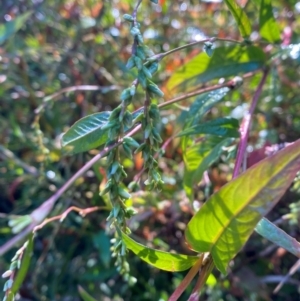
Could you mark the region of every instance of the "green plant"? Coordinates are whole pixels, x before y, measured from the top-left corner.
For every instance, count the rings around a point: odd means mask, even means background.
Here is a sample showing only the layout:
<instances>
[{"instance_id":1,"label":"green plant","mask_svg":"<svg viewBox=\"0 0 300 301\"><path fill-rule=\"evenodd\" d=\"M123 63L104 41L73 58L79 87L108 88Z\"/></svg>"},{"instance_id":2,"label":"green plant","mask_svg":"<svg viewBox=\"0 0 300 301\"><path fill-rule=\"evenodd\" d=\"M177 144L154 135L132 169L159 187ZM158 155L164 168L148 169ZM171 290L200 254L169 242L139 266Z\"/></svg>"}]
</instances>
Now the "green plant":
<instances>
[{"instance_id":1,"label":"green plant","mask_svg":"<svg viewBox=\"0 0 300 301\"><path fill-rule=\"evenodd\" d=\"M18 230L29 224L18 238L23 238L29 233L42 229L49 221L64 220L68 213L74 210L79 212L82 216L100 209L110 210L107 220L109 228L114 229L115 236L112 240L112 248L118 270L131 286L137 281L130 273L130 266L126 256L129 250L148 263L160 269L173 272L191 269L169 300L177 300L199 271L199 276L189 300L196 300L214 266L224 274L229 263L246 243L254 229L261 235L299 257L299 244L284 232L280 232L276 226L263 218L275 205L293 181L299 169L299 140L239 175L246 151L250 127L258 101L275 60L274 56L264 53L260 44L254 45L249 38L251 31L250 21L235 1L225 1L238 24L243 41L213 37L179 47L157 55L144 43L137 17L139 7L142 1L138 1L132 15L127 14L122 17L129 25L133 42L131 55L127 62L127 69L135 68L136 77L129 87L123 90L120 95L121 104L112 111L106 111L86 116L75 123L62 137L63 145L69 152L74 154L98 148L103 149L76 173L52 196L26 218L10 220L11 225ZM190 221L185 229L186 243L199 255L193 256L168 253L149 248L136 242L127 235L131 233L126 223L136 213L132 207L125 204L131 197L128 190L135 192L141 190L161 190L164 184L158 162L163 153L160 118L160 110L197 95L201 96L180 116L183 121L172 139L180 137L185 166L184 185L187 196L193 201L194 188L201 180L205 171L225 153L231 156L239 138L233 172L233 179L210 197ZM59 197L83 174L100 159L106 157L106 184L100 192L107 206L82 209L72 206L61 214L45 220ZM261 71L262 76L253 96L249 111L245 115L240 125L236 118L223 117L205 121L205 115L227 95L242 87L244 78L258 75ZM204 44L204 52L196 56L173 73L166 85L167 90L184 91L182 95L173 99L159 103L164 94L152 80L159 67L159 62L170 54L199 44ZM265 28L276 26L270 2L261 1L260 6L260 23L261 35L270 43L276 43L281 39L277 30L271 32ZM125 157L132 161L133 149L135 153L141 152L143 160L143 172L147 172L147 178L142 181L140 176L129 184L123 161ZM3 275L11 278L5 287L6 299L12 298L16 291L13 287L13 272L7 272ZM231 76L235 78L224 83L214 84L203 88L198 86L211 80ZM144 100L143 106L133 112L134 104L140 99ZM82 299L87 300L92 299L83 289L79 289ZM5 244L2 250L8 250L14 243ZM137 139L131 137L139 132L143 133ZM8 271L15 271L15 258L12 266ZM23 254L26 245L16 253ZM225 46L214 46L218 42Z\"/></svg>"}]
</instances>

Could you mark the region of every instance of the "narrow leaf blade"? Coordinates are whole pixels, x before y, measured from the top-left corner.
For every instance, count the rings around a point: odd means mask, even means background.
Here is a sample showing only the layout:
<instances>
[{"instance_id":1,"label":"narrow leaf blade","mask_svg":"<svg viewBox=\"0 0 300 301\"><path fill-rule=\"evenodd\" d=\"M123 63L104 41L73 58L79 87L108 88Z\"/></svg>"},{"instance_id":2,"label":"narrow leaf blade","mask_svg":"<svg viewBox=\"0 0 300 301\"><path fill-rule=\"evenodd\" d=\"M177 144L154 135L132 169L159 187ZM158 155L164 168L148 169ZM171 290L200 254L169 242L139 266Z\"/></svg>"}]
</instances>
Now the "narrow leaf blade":
<instances>
[{"instance_id":1,"label":"narrow leaf blade","mask_svg":"<svg viewBox=\"0 0 300 301\"><path fill-rule=\"evenodd\" d=\"M284 231L276 226L275 224L264 218L260 220L255 229L256 232L265 238L277 245L283 248L293 254L299 258L300 258L300 243L295 239L289 235Z\"/></svg>"},{"instance_id":2,"label":"narrow leaf blade","mask_svg":"<svg viewBox=\"0 0 300 301\"><path fill-rule=\"evenodd\" d=\"M199 252L211 252L212 256L217 267L222 273L226 273L226 267L229 261L239 252L250 236L259 220L271 210L281 197L292 182L296 174L300 168L300 139L294 143L276 154L259 162L244 173L223 187L209 199L190 221L185 232L186 239L191 248Z\"/></svg>"},{"instance_id":3,"label":"narrow leaf blade","mask_svg":"<svg viewBox=\"0 0 300 301\"><path fill-rule=\"evenodd\" d=\"M259 30L261 37L272 43L275 43L280 41L280 31L277 23L274 17L273 13L273 9L272 5L271 0L261 0L259 19Z\"/></svg>"},{"instance_id":4,"label":"narrow leaf blade","mask_svg":"<svg viewBox=\"0 0 300 301\"><path fill-rule=\"evenodd\" d=\"M231 140L230 138L224 139L217 137L210 137L202 142L196 144L188 148L183 146L183 156L185 165L184 182L184 188L187 195L192 200L193 186L201 181L203 174L212 164L218 160L222 152L224 147L230 144Z\"/></svg>"},{"instance_id":5,"label":"narrow leaf blade","mask_svg":"<svg viewBox=\"0 0 300 301\"><path fill-rule=\"evenodd\" d=\"M189 127L177 135L177 137L179 137L198 134L208 134L225 137L239 137L239 133L238 130L239 124L237 120L238 119L230 118L220 118L200 124Z\"/></svg>"},{"instance_id":6,"label":"narrow leaf blade","mask_svg":"<svg viewBox=\"0 0 300 301\"><path fill-rule=\"evenodd\" d=\"M188 90L189 87L194 87L199 84L217 78L232 76L236 76L241 73L245 73L257 70L263 66L265 62L265 55L262 49L254 46L244 47L237 45L236 46L222 47L215 48L213 55L209 58L205 53L201 53L189 61L174 72L168 81L166 87L170 91L175 90Z\"/></svg>"},{"instance_id":7,"label":"narrow leaf blade","mask_svg":"<svg viewBox=\"0 0 300 301\"><path fill-rule=\"evenodd\" d=\"M33 234L31 233L28 238L28 244L26 248L22 259L21 266L17 273L17 275L15 279L11 290L13 296L14 295L18 292L18 291L23 283L28 271L32 255L33 245Z\"/></svg>"},{"instance_id":8,"label":"narrow leaf blade","mask_svg":"<svg viewBox=\"0 0 300 301\"><path fill-rule=\"evenodd\" d=\"M186 255L176 254L165 252L149 248L135 241L128 236L122 232L122 237L128 249L129 249L141 259L151 265L159 269L172 272L179 271L183 271L188 269L196 263L199 257L195 256L190 256Z\"/></svg>"},{"instance_id":9,"label":"narrow leaf blade","mask_svg":"<svg viewBox=\"0 0 300 301\"><path fill-rule=\"evenodd\" d=\"M224 0L227 6L234 18L237 23L239 30L243 38L248 38L250 35L252 30L251 28L251 24L246 14L242 8L237 4L237 1L233 0Z\"/></svg>"},{"instance_id":10,"label":"narrow leaf blade","mask_svg":"<svg viewBox=\"0 0 300 301\"><path fill-rule=\"evenodd\" d=\"M29 18L31 16L32 12L33 11L29 11L17 17L13 20L4 24L1 24L0 27L0 45L2 44L21 28Z\"/></svg>"},{"instance_id":11,"label":"narrow leaf blade","mask_svg":"<svg viewBox=\"0 0 300 301\"><path fill-rule=\"evenodd\" d=\"M79 285L78 287L78 291L80 296L83 300L84 301L98 301L91 296Z\"/></svg>"},{"instance_id":12,"label":"narrow leaf blade","mask_svg":"<svg viewBox=\"0 0 300 301\"><path fill-rule=\"evenodd\" d=\"M68 147L68 151L73 154L90 150L98 147L104 144L107 140L107 129L102 130L103 126L107 124L110 113L106 111L89 115L83 118L78 121L63 135L62 142L62 147Z\"/></svg>"}]
</instances>

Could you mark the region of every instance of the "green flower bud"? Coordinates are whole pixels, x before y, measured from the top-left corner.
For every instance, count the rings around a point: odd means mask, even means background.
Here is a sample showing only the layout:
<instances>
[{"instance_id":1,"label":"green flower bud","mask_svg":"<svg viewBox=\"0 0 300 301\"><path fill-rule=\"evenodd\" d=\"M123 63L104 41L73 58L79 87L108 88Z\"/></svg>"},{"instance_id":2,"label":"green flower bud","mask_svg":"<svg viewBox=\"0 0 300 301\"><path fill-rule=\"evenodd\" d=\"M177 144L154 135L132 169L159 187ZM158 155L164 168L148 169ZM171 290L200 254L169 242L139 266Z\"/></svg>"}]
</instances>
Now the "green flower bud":
<instances>
[{"instance_id":1,"label":"green flower bud","mask_svg":"<svg viewBox=\"0 0 300 301\"><path fill-rule=\"evenodd\" d=\"M118 204L114 204L116 205L114 206L112 211L113 213L114 218L116 218L117 217L119 213L121 208L120 205L121 204L116 203Z\"/></svg>"},{"instance_id":2,"label":"green flower bud","mask_svg":"<svg viewBox=\"0 0 300 301\"><path fill-rule=\"evenodd\" d=\"M142 87L145 89L147 88L147 79L144 73L143 72L139 72L138 75L138 80Z\"/></svg>"},{"instance_id":3,"label":"green flower bud","mask_svg":"<svg viewBox=\"0 0 300 301\"><path fill-rule=\"evenodd\" d=\"M142 46L144 51L144 52L146 56L147 57L151 57L155 55L155 54L148 46L144 45Z\"/></svg>"},{"instance_id":4,"label":"green flower bud","mask_svg":"<svg viewBox=\"0 0 300 301\"><path fill-rule=\"evenodd\" d=\"M124 20L129 22L133 22L134 20L132 16L128 14L124 14L123 17Z\"/></svg>"},{"instance_id":5,"label":"green flower bud","mask_svg":"<svg viewBox=\"0 0 300 301\"><path fill-rule=\"evenodd\" d=\"M138 69L138 70L142 70L143 66L143 62L140 57L136 56L134 56L135 63Z\"/></svg>"},{"instance_id":6,"label":"green flower bud","mask_svg":"<svg viewBox=\"0 0 300 301\"><path fill-rule=\"evenodd\" d=\"M152 128L151 124L148 124L145 129L144 131L144 135L145 139L148 139L151 133L152 129Z\"/></svg>"},{"instance_id":7,"label":"green flower bud","mask_svg":"<svg viewBox=\"0 0 300 301\"><path fill-rule=\"evenodd\" d=\"M132 127L132 114L128 111L127 110L124 114L123 121L123 125L124 123L125 127L129 128Z\"/></svg>"},{"instance_id":8,"label":"green flower bud","mask_svg":"<svg viewBox=\"0 0 300 301\"><path fill-rule=\"evenodd\" d=\"M126 66L127 69L131 69L136 66L135 65L134 57L131 56L128 60Z\"/></svg>"},{"instance_id":9,"label":"green flower bud","mask_svg":"<svg viewBox=\"0 0 300 301\"><path fill-rule=\"evenodd\" d=\"M129 199L131 196L129 193L120 187L118 187L118 193L121 198L125 199Z\"/></svg>"},{"instance_id":10,"label":"green flower bud","mask_svg":"<svg viewBox=\"0 0 300 301\"><path fill-rule=\"evenodd\" d=\"M123 142L131 147L137 148L139 147L139 143L131 137L125 137L123 140Z\"/></svg>"},{"instance_id":11,"label":"green flower bud","mask_svg":"<svg viewBox=\"0 0 300 301\"><path fill-rule=\"evenodd\" d=\"M111 121L115 119L117 117L118 117L121 111L121 106L119 106L113 110L108 120Z\"/></svg>"},{"instance_id":12,"label":"green flower bud","mask_svg":"<svg viewBox=\"0 0 300 301\"><path fill-rule=\"evenodd\" d=\"M133 180L130 184L129 182L128 189L131 191L136 191L140 190L140 187L138 183L134 181Z\"/></svg>"},{"instance_id":13,"label":"green flower bud","mask_svg":"<svg viewBox=\"0 0 300 301\"><path fill-rule=\"evenodd\" d=\"M110 169L110 173L111 175L115 174L120 167L120 166L119 162L115 161L112 165Z\"/></svg>"},{"instance_id":14,"label":"green flower bud","mask_svg":"<svg viewBox=\"0 0 300 301\"><path fill-rule=\"evenodd\" d=\"M150 78L151 80L152 76L151 72L147 69L148 68L143 65L142 68L142 70L145 75L149 80Z\"/></svg>"},{"instance_id":15,"label":"green flower bud","mask_svg":"<svg viewBox=\"0 0 300 301\"><path fill-rule=\"evenodd\" d=\"M120 99L123 101L129 98L131 98L130 88L125 88L127 89L123 90L120 96Z\"/></svg>"},{"instance_id":16,"label":"green flower bud","mask_svg":"<svg viewBox=\"0 0 300 301\"><path fill-rule=\"evenodd\" d=\"M127 157L131 159L133 158L132 155L132 150L131 149L127 144L123 143L123 146L122 144L125 154L126 152Z\"/></svg>"},{"instance_id":17,"label":"green flower bud","mask_svg":"<svg viewBox=\"0 0 300 301\"><path fill-rule=\"evenodd\" d=\"M133 26L130 31L130 32L134 37L138 35L140 35L140 31L137 27Z\"/></svg>"},{"instance_id":18,"label":"green flower bud","mask_svg":"<svg viewBox=\"0 0 300 301\"><path fill-rule=\"evenodd\" d=\"M140 59L145 60L146 58L145 51L144 53L144 48L141 46L137 46L136 50L136 54Z\"/></svg>"},{"instance_id":19,"label":"green flower bud","mask_svg":"<svg viewBox=\"0 0 300 301\"><path fill-rule=\"evenodd\" d=\"M108 192L109 192L112 185L112 182L113 181L109 180L104 188L100 193L100 196L102 196L106 194Z\"/></svg>"},{"instance_id":20,"label":"green flower bud","mask_svg":"<svg viewBox=\"0 0 300 301\"><path fill-rule=\"evenodd\" d=\"M147 88L149 91L160 97L163 97L164 95L164 93L159 89L157 85L151 82L152 83L148 83Z\"/></svg>"},{"instance_id":21,"label":"green flower bud","mask_svg":"<svg viewBox=\"0 0 300 301\"><path fill-rule=\"evenodd\" d=\"M136 154L142 151L146 148L146 144L144 143L142 143L135 151L134 153Z\"/></svg>"},{"instance_id":22,"label":"green flower bud","mask_svg":"<svg viewBox=\"0 0 300 301\"><path fill-rule=\"evenodd\" d=\"M141 44L143 44L144 43L143 38L141 34L138 34L137 37L138 42Z\"/></svg>"},{"instance_id":23,"label":"green flower bud","mask_svg":"<svg viewBox=\"0 0 300 301\"><path fill-rule=\"evenodd\" d=\"M149 116L155 123L160 121L160 112L157 105L155 104L151 104L149 112Z\"/></svg>"},{"instance_id":24,"label":"green flower bud","mask_svg":"<svg viewBox=\"0 0 300 301\"><path fill-rule=\"evenodd\" d=\"M152 134L154 139L160 143L162 143L163 140L162 139L159 133L155 127L153 127L152 130Z\"/></svg>"},{"instance_id":25,"label":"green flower bud","mask_svg":"<svg viewBox=\"0 0 300 301\"><path fill-rule=\"evenodd\" d=\"M9 270L13 271L17 266L17 261L13 261L10 266Z\"/></svg>"},{"instance_id":26,"label":"green flower bud","mask_svg":"<svg viewBox=\"0 0 300 301\"><path fill-rule=\"evenodd\" d=\"M5 282L3 290L5 292L8 290L10 290L13 284L13 280L11 279L9 279Z\"/></svg>"},{"instance_id":27,"label":"green flower bud","mask_svg":"<svg viewBox=\"0 0 300 301\"><path fill-rule=\"evenodd\" d=\"M150 73L153 74L157 71L159 66L158 62L153 62L147 67Z\"/></svg>"},{"instance_id":28,"label":"green flower bud","mask_svg":"<svg viewBox=\"0 0 300 301\"><path fill-rule=\"evenodd\" d=\"M133 207L129 207L125 209L125 216L126 218L130 218L136 214L137 214L137 212Z\"/></svg>"}]
</instances>

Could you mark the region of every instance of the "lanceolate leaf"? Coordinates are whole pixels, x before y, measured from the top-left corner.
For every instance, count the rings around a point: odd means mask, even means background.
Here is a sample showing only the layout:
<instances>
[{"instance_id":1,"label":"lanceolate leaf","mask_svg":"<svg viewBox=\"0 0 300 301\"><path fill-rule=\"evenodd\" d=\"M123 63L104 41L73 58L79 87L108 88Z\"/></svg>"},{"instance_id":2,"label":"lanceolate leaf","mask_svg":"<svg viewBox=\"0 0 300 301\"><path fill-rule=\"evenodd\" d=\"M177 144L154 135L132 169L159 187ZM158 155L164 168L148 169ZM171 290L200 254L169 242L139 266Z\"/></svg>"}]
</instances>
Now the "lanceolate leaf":
<instances>
[{"instance_id":1,"label":"lanceolate leaf","mask_svg":"<svg viewBox=\"0 0 300 301\"><path fill-rule=\"evenodd\" d=\"M17 17L13 20L4 24L1 24L0 27L0 44L4 43L4 42L20 29L25 23L31 15L33 11L29 11Z\"/></svg>"},{"instance_id":2,"label":"lanceolate leaf","mask_svg":"<svg viewBox=\"0 0 300 301\"><path fill-rule=\"evenodd\" d=\"M230 90L229 88L225 87L210 92L199 95L192 103L190 107L188 112L184 111L179 118L179 122L184 123L186 129L188 125L194 125L198 123L202 119L200 118L218 103L227 95Z\"/></svg>"},{"instance_id":3,"label":"lanceolate leaf","mask_svg":"<svg viewBox=\"0 0 300 301\"><path fill-rule=\"evenodd\" d=\"M185 164L184 181L184 188L187 195L192 200L193 186L201 181L203 174L212 164L218 160L220 156L223 151L223 147L229 145L232 139L229 138L225 139L217 137L206 137L204 140L189 147L187 145L187 140L185 137L182 142L183 156Z\"/></svg>"},{"instance_id":4,"label":"lanceolate leaf","mask_svg":"<svg viewBox=\"0 0 300 301\"><path fill-rule=\"evenodd\" d=\"M189 121L193 121L192 123L196 124L202 116L218 103L227 95L230 90L229 88L225 87L224 87L208 93L205 93L199 96L191 105L188 113L189 115L187 120Z\"/></svg>"},{"instance_id":5,"label":"lanceolate leaf","mask_svg":"<svg viewBox=\"0 0 300 301\"><path fill-rule=\"evenodd\" d=\"M265 64L265 55L262 49L254 46L247 47L238 45L237 46L221 47L215 49L212 57L208 57L206 53L202 53L196 56L173 73L168 82L166 87L170 91L174 89L185 89L185 92L189 88L216 78L231 76L235 76L241 73L245 73L259 69Z\"/></svg>"},{"instance_id":6,"label":"lanceolate leaf","mask_svg":"<svg viewBox=\"0 0 300 301\"><path fill-rule=\"evenodd\" d=\"M215 264L222 273L226 273L226 267L228 263L240 250L246 242L261 218L269 212L278 201L292 182L296 174L300 168L300 140L294 143L283 150L272 156L261 161L223 187L209 199L190 221L185 232L187 242L195 251L202 252L211 252Z\"/></svg>"},{"instance_id":7,"label":"lanceolate leaf","mask_svg":"<svg viewBox=\"0 0 300 301\"><path fill-rule=\"evenodd\" d=\"M103 126L107 125L110 112L100 112L85 117L76 122L63 136L62 141L62 146L66 147L66 145L71 153L77 153L87 151L100 146L107 141L107 133L108 129L102 130Z\"/></svg>"},{"instance_id":8,"label":"lanceolate leaf","mask_svg":"<svg viewBox=\"0 0 300 301\"><path fill-rule=\"evenodd\" d=\"M273 10L271 0L261 0L260 8L259 23L259 29L260 35L268 41L272 43L281 41L280 40L280 31L273 14Z\"/></svg>"},{"instance_id":9,"label":"lanceolate leaf","mask_svg":"<svg viewBox=\"0 0 300 301\"><path fill-rule=\"evenodd\" d=\"M242 8L238 5L236 0L224 0L224 1L232 14L235 20L236 21L240 32L243 37L243 38L247 38L250 36L251 32L251 24L246 14Z\"/></svg>"},{"instance_id":10,"label":"lanceolate leaf","mask_svg":"<svg viewBox=\"0 0 300 301\"><path fill-rule=\"evenodd\" d=\"M300 243L294 238L289 235L284 231L268 220L264 218L260 220L255 229L258 234L269 240L275 244L283 248L296 256L300 258Z\"/></svg>"},{"instance_id":11,"label":"lanceolate leaf","mask_svg":"<svg viewBox=\"0 0 300 301\"><path fill-rule=\"evenodd\" d=\"M199 134L208 134L220 136L225 137L239 137L239 133L238 130L239 124L237 119L231 118L220 118L218 119L217 119L193 126L188 128L176 136L179 136L177 137Z\"/></svg>"},{"instance_id":12,"label":"lanceolate leaf","mask_svg":"<svg viewBox=\"0 0 300 301\"><path fill-rule=\"evenodd\" d=\"M143 245L138 243L122 232L122 237L128 249L129 249L141 259L153 266L159 269L172 272L179 271L183 271L188 269L195 264L199 257L195 256L190 256L186 255L176 254L165 252L149 248Z\"/></svg>"},{"instance_id":13,"label":"lanceolate leaf","mask_svg":"<svg viewBox=\"0 0 300 301\"><path fill-rule=\"evenodd\" d=\"M78 291L80 296L83 300L84 301L96 301L96 299L95 299L91 296L80 286L78 286Z\"/></svg>"}]
</instances>

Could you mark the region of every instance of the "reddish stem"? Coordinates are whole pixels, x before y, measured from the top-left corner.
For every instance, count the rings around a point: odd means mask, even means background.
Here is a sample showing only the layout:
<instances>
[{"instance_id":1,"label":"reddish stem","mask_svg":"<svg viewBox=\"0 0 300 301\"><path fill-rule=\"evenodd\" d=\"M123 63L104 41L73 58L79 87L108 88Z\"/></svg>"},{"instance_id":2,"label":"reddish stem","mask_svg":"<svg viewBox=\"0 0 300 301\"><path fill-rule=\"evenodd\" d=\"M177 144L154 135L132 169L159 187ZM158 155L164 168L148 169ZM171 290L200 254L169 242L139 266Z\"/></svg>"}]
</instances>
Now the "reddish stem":
<instances>
[{"instance_id":1,"label":"reddish stem","mask_svg":"<svg viewBox=\"0 0 300 301\"><path fill-rule=\"evenodd\" d=\"M269 71L270 70L266 69L263 72L263 76L257 88L253 97L249 111L244 118L241 125L240 130L241 135L237 153L237 156L234 168L233 174L233 178L237 177L239 173L245 153L246 153L247 143L248 140L250 127L254 112L264 84L268 75Z\"/></svg>"},{"instance_id":2,"label":"reddish stem","mask_svg":"<svg viewBox=\"0 0 300 301\"><path fill-rule=\"evenodd\" d=\"M178 299L185 290L187 287L191 282L195 276L199 271L202 265L204 254L201 254L198 261L195 264L189 271L183 280L170 297L168 301L177 301Z\"/></svg>"}]
</instances>

